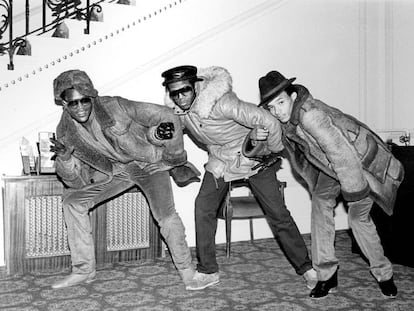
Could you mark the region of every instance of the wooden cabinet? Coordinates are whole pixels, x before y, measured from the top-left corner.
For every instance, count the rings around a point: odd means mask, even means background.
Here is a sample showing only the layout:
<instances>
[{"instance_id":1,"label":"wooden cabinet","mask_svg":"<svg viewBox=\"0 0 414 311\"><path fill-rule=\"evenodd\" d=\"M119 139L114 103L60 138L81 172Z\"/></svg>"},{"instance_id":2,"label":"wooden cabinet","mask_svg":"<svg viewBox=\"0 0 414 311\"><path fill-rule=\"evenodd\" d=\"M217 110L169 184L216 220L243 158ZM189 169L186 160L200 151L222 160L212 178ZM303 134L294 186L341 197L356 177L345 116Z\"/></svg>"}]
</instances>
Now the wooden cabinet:
<instances>
[{"instance_id":1,"label":"wooden cabinet","mask_svg":"<svg viewBox=\"0 0 414 311\"><path fill-rule=\"evenodd\" d=\"M414 235L414 228L412 224L414 217L414 210L412 207L412 201L414 197L414 146L392 146L392 153L403 165L405 172L404 178L400 186L397 191L396 201L394 207L394 211L392 216L387 215L375 202L370 213L375 224L384 250L384 254L389 258L392 263L414 267L414 255L410 247L411 239ZM360 249L352 235L352 251L356 253L362 254Z\"/></svg>"},{"instance_id":2,"label":"wooden cabinet","mask_svg":"<svg viewBox=\"0 0 414 311\"><path fill-rule=\"evenodd\" d=\"M397 196L394 208L394 212L392 216L386 215L379 206L374 206L371 214L376 226L384 248L385 255L394 263L414 267L414 255L410 248L411 239L414 235L414 228L412 224L414 217L414 210L412 207L412 201L414 197L414 146L392 146L392 154L402 163L405 171L404 179L401 184L397 192Z\"/></svg>"},{"instance_id":3,"label":"wooden cabinet","mask_svg":"<svg viewBox=\"0 0 414 311\"><path fill-rule=\"evenodd\" d=\"M8 274L19 274L30 271L59 270L70 267L70 255L67 240L67 234L63 216L61 198L63 191L63 186L57 179L55 175L43 175L39 176L3 176L4 187L3 191L5 251L6 266ZM138 189L132 188L131 190L95 207L90 213L94 237L97 266L107 263L122 261L152 259L162 256L162 244L159 231L150 213L149 208L144 196Z\"/></svg>"}]
</instances>

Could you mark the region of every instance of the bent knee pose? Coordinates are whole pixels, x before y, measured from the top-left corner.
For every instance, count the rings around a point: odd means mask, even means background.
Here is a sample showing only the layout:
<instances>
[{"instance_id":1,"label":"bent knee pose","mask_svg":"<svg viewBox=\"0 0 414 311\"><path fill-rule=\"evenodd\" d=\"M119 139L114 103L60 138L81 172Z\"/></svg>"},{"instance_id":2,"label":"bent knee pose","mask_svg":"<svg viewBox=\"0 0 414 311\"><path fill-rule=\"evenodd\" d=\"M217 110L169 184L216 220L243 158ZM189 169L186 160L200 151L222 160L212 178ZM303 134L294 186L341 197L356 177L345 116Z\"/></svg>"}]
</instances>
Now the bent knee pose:
<instances>
[{"instance_id":1,"label":"bent knee pose","mask_svg":"<svg viewBox=\"0 0 414 311\"><path fill-rule=\"evenodd\" d=\"M58 176L66 186L63 198L63 207L72 262L72 274L51 286L55 289L92 281L95 276L95 253L91 227L88 213L92 207L119 194L136 185L142 190L149 204L152 214L160 227L161 233L167 243L174 263L185 283L192 279L195 271L191 264L191 255L186 241L184 227L175 209L169 171L179 168L188 164L186 159L180 122L170 109L156 104L132 101L119 97L99 96L87 74L79 70L71 70L61 73L54 81L54 94L56 104L63 106L63 112L57 130L57 138L51 140L53 144L51 151L56 153L56 168Z\"/></svg>"},{"instance_id":2,"label":"bent knee pose","mask_svg":"<svg viewBox=\"0 0 414 311\"><path fill-rule=\"evenodd\" d=\"M309 287L316 285L316 273L313 269L306 246L294 221L282 200L276 173L277 165L270 165L263 170L253 169L260 162L245 157L242 153L243 142L249 131L257 125L265 126L271 133L268 138L273 144L267 153L282 151L280 124L267 111L247 102L240 100L232 90L232 78L226 69L219 67L210 67L198 70L195 66L178 66L165 71L162 75L166 89L166 105L174 109L175 113L180 116L183 125L195 143L208 151L208 161L205 166L205 172L201 187L195 202L196 249L198 261L197 271L192 282L186 287L191 290L198 290L219 283L219 268L216 260L215 237L217 225L217 212L229 186L229 182L238 179L247 179L265 214L271 229L281 247L297 273L304 276Z\"/></svg>"},{"instance_id":3,"label":"bent knee pose","mask_svg":"<svg viewBox=\"0 0 414 311\"><path fill-rule=\"evenodd\" d=\"M335 256L334 243L335 232L334 211L337 197L341 194L349 206L348 217L350 227L363 253L369 260L370 271L377 281L384 296L394 298L398 294L393 279L392 263L385 257L376 228L369 214L374 200L387 214L392 214L396 193L404 175L403 167L399 161L395 159L383 141L363 123L339 110L313 98L306 87L292 83L296 78L287 79L278 71L271 71L259 80L261 99L261 105L282 123L283 142L293 168L307 183L312 199L311 228L313 265L317 271L319 281L309 295L313 298L322 298L337 287L338 260ZM250 134L251 142L245 145L245 152L254 155L261 144L272 143L257 140L270 135L257 127Z\"/></svg>"}]
</instances>

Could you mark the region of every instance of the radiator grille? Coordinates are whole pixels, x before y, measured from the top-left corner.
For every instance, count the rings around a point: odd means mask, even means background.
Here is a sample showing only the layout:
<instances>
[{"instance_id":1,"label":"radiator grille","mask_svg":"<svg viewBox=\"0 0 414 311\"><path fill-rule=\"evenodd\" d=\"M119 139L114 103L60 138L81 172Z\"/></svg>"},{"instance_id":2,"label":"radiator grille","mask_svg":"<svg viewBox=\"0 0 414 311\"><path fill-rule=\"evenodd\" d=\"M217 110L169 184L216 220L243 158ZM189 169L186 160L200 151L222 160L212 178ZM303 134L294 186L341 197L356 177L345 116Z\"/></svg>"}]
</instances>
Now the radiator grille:
<instances>
[{"instance_id":1,"label":"radiator grille","mask_svg":"<svg viewBox=\"0 0 414 311\"><path fill-rule=\"evenodd\" d=\"M26 207L25 211L26 215L26 234L25 239L26 243L26 257L30 258L41 257L46 257L68 255L69 251L67 240L67 232L64 220L61 200L61 196L46 195L48 196L34 196L26 199Z\"/></svg>"},{"instance_id":2,"label":"radiator grille","mask_svg":"<svg viewBox=\"0 0 414 311\"><path fill-rule=\"evenodd\" d=\"M25 232L26 258L50 257L66 255L70 255L67 239L67 231L64 219L62 207L62 196L46 195L41 196L34 196L26 199L26 228ZM116 251L145 248L149 248L150 244L149 231L149 208L145 198L140 192L133 192L124 194L116 199L109 201L106 205L107 230L106 235L107 241L107 251Z\"/></svg>"},{"instance_id":3,"label":"radiator grille","mask_svg":"<svg viewBox=\"0 0 414 311\"><path fill-rule=\"evenodd\" d=\"M146 200L141 192L134 192L132 193L127 193L107 203L107 251L113 251L143 248L149 248L149 208Z\"/></svg>"}]
</instances>

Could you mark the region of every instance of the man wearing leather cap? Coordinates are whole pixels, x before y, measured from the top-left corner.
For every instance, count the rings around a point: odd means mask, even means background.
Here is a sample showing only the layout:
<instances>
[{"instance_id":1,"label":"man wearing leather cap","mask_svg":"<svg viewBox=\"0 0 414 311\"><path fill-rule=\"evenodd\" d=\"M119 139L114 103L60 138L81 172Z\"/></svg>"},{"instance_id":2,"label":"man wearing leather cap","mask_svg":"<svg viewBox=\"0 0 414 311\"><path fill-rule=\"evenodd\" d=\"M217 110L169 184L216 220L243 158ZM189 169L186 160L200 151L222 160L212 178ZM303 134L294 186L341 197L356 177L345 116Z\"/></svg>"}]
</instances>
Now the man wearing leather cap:
<instances>
[{"instance_id":1,"label":"man wearing leather cap","mask_svg":"<svg viewBox=\"0 0 414 311\"><path fill-rule=\"evenodd\" d=\"M63 106L63 112L57 128L57 139L50 139L54 145L50 150L56 153L56 169L59 177L66 187L63 197L63 209L68 235L68 239L72 262L72 274L51 286L55 288L61 288L92 281L96 275L95 264L94 245L88 211L98 204L119 194L136 185L145 195L152 213L168 246L174 263L185 283L193 278L194 270L191 264L191 255L185 237L185 229L181 220L175 209L169 171L187 164L187 155L184 149L182 131L179 119L167 107L149 103L132 101L119 97L99 96L86 72L78 70L70 70L62 73L53 81L55 104Z\"/></svg>"},{"instance_id":2,"label":"man wearing leather cap","mask_svg":"<svg viewBox=\"0 0 414 311\"><path fill-rule=\"evenodd\" d=\"M205 166L205 174L195 202L196 250L198 259L197 271L192 281L187 285L187 289L198 290L219 283L218 265L216 260L215 237L217 225L217 212L229 188L229 182L240 179L247 179L254 194L262 206L271 230L297 273L304 276L309 287L316 285L316 273L313 269L306 246L294 221L283 202L276 173L280 165L274 161L277 157L268 156L271 152L276 153L282 151L280 124L265 110L239 99L232 89L232 78L226 69L219 67L210 67L198 70L193 66L179 66L165 71L162 75L166 89L165 103L179 115L187 133L198 146L204 146L208 153L208 161ZM269 139L272 143L263 163L245 157L242 153L242 145L246 135L257 125L262 125L269 133Z\"/></svg>"},{"instance_id":3,"label":"man wearing leather cap","mask_svg":"<svg viewBox=\"0 0 414 311\"><path fill-rule=\"evenodd\" d=\"M337 287L338 260L335 255L334 244L335 232L334 210L340 193L348 205L348 221L357 242L370 264L370 270L385 297L394 298L397 294L397 289L394 283L392 263L385 257L376 228L369 214L374 200L388 215L392 214L397 190L403 178L404 172L401 163L395 159L383 141L364 124L353 117L312 97L307 88L297 84L292 84L295 78L287 79L278 71L272 71L258 80L261 97L261 105L282 123L283 142L294 170L305 180L311 193L312 207L311 219L312 255L313 264L318 273L318 283L309 296L313 298L322 298ZM250 134L252 140L257 142L256 146L263 144L268 134L259 128ZM246 144L249 155L257 155L256 151ZM268 141L269 146L273 143Z\"/></svg>"}]
</instances>

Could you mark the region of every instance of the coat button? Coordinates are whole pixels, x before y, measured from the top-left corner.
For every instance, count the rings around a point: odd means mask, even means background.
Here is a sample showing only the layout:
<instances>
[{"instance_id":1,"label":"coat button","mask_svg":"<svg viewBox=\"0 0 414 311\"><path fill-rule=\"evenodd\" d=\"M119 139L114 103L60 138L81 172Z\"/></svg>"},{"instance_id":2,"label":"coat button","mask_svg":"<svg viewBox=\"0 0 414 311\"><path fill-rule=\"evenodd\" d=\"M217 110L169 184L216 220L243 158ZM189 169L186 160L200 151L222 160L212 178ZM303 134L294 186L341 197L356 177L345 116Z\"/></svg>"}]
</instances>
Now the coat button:
<instances>
[{"instance_id":1,"label":"coat button","mask_svg":"<svg viewBox=\"0 0 414 311\"><path fill-rule=\"evenodd\" d=\"M95 182L94 179L90 179L90 183L93 184Z\"/></svg>"}]
</instances>

